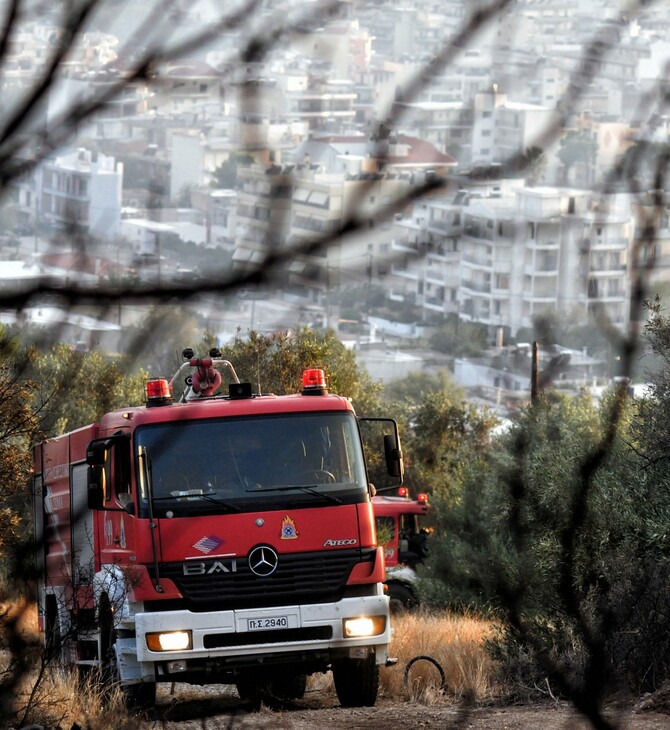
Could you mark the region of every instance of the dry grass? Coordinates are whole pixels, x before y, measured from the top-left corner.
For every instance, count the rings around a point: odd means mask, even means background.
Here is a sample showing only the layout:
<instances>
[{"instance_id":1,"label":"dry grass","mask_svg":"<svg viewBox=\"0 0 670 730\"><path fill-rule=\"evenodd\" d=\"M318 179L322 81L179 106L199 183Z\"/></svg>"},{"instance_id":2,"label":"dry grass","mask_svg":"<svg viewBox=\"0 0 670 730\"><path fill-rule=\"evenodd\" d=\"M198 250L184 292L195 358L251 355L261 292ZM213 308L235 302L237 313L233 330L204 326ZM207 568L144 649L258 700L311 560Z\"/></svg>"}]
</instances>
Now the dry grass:
<instances>
[{"instance_id":1,"label":"dry grass","mask_svg":"<svg viewBox=\"0 0 670 730\"><path fill-rule=\"evenodd\" d=\"M27 703L31 700L25 721L51 727L72 727L74 723L99 730L131 730L140 726L140 721L127 713L120 688L108 688L103 691L94 673L81 677L71 671L53 668L47 671L34 696L30 699L30 693L34 685L34 676L25 678L24 690L17 697L17 716L23 717Z\"/></svg>"},{"instance_id":2,"label":"dry grass","mask_svg":"<svg viewBox=\"0 0 670 730\"><path fill-rule=\"evenodd\" d=\"M4 602L0 602L0 641L4 642L6 638L4 635L7 626L11 624L23 636L27 639L35 639L39 636L37 616L37 607L35 603L23 598Z\"/></svg>"},{"instance_id":3,"label":"dry grass","mask_svg":"<svg viewBox=\"0 0 670 730\"><path fill-rule=\"evenodd\" d=\"M399 659L396 667L382 669L382 689L385 695L394 698L432 703L451 698L457 699L466 698L473 701L487 701L495 695L494 665L484 648L484 643L492 634L494 626L490 620L474 615L457 615L449 613L429 613L420 611L400 615L393 619L394 635L389 654ZM410 667L405 685L405 671L409 662L416 656L429 656L442 667L445 677L445 687L441 686L441 677L438 669L427 660L418 660Z\"/></svg>"},{"instance_id":4,"label":"dry grass","mask_svg":"<svg viewBox=\"0 0 670 730\"><path fill-rule=\"evenodd\" d=\"M398 665L381 670L381 692L384 697L400 701L415 701L430 704L466 699L475 702L485 702L494 698L499 690L496 683L493 662L484 649L484 642L493 635L494 624L488 619L474 615L461 615L420 611L393 616L394 637L391 644L389 655L398 658ZM334 693L331 673L324 675L314 675L309 679L308 691ZM416 656L429 656L442 667L445 677L444 688L439 670L427 660L419 660L411 666L405 684L405 671L409 662Z\"/></svg>"},{"instance_id":5,"label":"dry grass","mask_svg":"<svg viewBox=\"0 0 670 730\"><path fill-rule=\"evenodd\" d=\"M398 701L410 701L433 704L463 700L484 702L493 698L498 690L494 678L494 664L484 649L484 642L493 634L494 624L482 616L419 612L401 614L393 618L394 635L389 654L399 659L395 667L381 669L381 696ZM23 717L26 706L32 704L24 720L49 726L71 727L73 723L102 730L131 730L139 727L139 721L127 714L120 690L108 690L103 693L93 674L80 679L73 673L53 668L47 671L34 696L29 697L37 674L25 677L21 691L17 694L15 707L19 718ZM334 696L331 673L311 677L308 684L308 693L319 692ZM17 603L8 613L21 616L21 627L27 635L34 634L36 628L33 614ZM405 678L407 664L416 656L429 656L442 666L446 680L443 688L439 672L429 661L421 660L414 663Z\"/></svg>"},{"instance_id":6,"label":"dry grass","mask_svg":"<svg viewBox=\"0 0 670 730\"><path fill-rule=\"evenodd\" d=\"M9 639L8 630L17 631L26 643L23 659L28 659L35 668L24 675L15 691L13 706L15 719L48 727L71 727L74 723L99 730L128 730L139 727L137 720L128 717L120 689L107 689L103 692L95 674L83 675L56 666L40 671L41 647L37 619L37 609L35 604L21 599L0 603L0 646L6 647ZM0 649L0 679L4 680L14 674L15 667L10 664L11 656L8 651Z\"/></svg>"}]
</instances>

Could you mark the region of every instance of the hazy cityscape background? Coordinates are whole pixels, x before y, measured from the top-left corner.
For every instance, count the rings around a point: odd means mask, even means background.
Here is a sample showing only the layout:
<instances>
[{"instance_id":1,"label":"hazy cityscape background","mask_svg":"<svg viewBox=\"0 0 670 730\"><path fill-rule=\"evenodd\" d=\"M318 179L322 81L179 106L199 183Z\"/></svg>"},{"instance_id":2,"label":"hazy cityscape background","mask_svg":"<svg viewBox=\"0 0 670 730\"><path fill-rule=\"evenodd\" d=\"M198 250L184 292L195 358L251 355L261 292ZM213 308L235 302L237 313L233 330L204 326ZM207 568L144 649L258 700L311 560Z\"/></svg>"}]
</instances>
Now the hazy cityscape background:
<instances>
[{"instance_id":1,"label":"hazy cityscape background","mask_svg":"<svg viewBox=\"0 0 670 730\"><path fill-rule=\"evenodd\" d=\"M61 340L82 351L124 352L133 336L139 365L151 369L194 342L206 331L220 343L250 329L268 332L304 325L334 329L373 376L387 382L414 372L436 372L446 366L471 397L496 406L504 416L528 395L530 343L537 339L564 389L600 388L618 374L615 332L625 337L641 318L640 299L665 293L670 275L670 233L666 200L668 19L662 4L560 0L389 2L248 2L221 9L219 2L150 4L128 0L100 0L74 34L54 72L50 65L74 15L58 5L24 4L0 55L3 102L0 165L5 167L0 226L0 319L31 337ZM146 324L159 307L161 327Z\"/></svg>"}]
</instances>

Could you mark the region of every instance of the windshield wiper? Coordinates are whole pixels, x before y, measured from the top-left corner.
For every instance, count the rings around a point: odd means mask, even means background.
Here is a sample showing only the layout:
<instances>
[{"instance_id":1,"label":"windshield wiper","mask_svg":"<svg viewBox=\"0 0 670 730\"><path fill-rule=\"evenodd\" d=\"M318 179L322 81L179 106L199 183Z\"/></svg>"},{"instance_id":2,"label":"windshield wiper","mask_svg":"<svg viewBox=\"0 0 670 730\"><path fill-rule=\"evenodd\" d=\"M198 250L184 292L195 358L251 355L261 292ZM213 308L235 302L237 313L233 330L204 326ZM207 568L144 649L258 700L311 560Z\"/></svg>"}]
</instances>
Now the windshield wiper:
<instances>
[{"instance_id":1,"label":"windshield wiper","mask_svg":"<svg viewBox=\"0 0 670 730\"><path fill-rule=\"evenodd\" d=\"M315 496L322 497L334 504L342 504L342 500L335 496L326 492L319 491L318 485L312 485L308 486L304 485L283 485L281 486L263 487L255 489L250 489L244 490L248 493L261 492L273 492L286 491L294 489L309 493Z\"/></svg>"},{"instance_id":2,"label":"windshield wiper","mask_svg":"<svg viewBox=\"0 0 670 730\"><path fill-rule=\"evenodd\" d=\"M225 500L215 497L216 492L212 492L208 493L164 495L162 496L154 497L154 501L176 500L175 501L183 500L188 502L192 502L202 500L221 506L223 506L232 511L242 512L242 508Z\"/></svg>"}]
</instances>

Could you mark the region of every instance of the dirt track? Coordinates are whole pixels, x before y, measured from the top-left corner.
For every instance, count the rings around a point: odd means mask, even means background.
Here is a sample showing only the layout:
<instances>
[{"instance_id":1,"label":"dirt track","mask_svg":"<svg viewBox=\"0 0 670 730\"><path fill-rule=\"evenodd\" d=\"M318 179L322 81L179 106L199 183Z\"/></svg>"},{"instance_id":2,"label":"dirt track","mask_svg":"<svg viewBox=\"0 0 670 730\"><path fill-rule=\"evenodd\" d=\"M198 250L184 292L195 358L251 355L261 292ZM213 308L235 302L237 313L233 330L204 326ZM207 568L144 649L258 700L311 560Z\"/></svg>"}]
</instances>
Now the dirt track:
<instances>
[{"instance_id":1,"label":"dirt track","mask_svg":"<svg viewBox=\"0 0 670 730\"><path fill-rule=\"evenodd\" d=\"M255 712L239 700L231 688L224 686L200 688L177 684L174 697L161 690L157 711L142 724L143 730L162 728L169 730L212 730L216 729L243 730L255 728L298 730L313 730L317 728L343 730L386 730L424 728L461 728L469 730L586 730L593 726L581 718L567 705L553 705L526 707L488 707L462 711L450 700L431 705L380 698L375 708L341 709L333 692L317 690L308 692L303 700L280 708L263 707ZM622 730L668 730L670 726L670 715L659 712L637 712L627 709L611 716Z\"/></svg>"}]
</instances>

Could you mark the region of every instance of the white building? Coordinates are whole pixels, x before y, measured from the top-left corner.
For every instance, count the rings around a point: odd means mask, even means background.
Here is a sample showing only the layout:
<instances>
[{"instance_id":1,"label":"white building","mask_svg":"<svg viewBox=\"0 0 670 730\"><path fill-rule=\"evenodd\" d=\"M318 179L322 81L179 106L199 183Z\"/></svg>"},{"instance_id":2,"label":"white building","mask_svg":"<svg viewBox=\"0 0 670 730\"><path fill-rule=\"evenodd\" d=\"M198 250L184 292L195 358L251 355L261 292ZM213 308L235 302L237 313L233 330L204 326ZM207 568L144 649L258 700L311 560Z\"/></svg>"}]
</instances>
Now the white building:
<instances>
[{"instance_id":1,"label":"white building","mask_svg":"<svg viewBox=\"0 0 670 730\"><path fill-rule=\"evenodd\" d=\"M537 318L548 315L569 316L577 322L592 321L592 317L605 315L614 326L624 328L629 320L630 253L634 237L634 221L629 202L624 196L595 196L589 192L555 188L524 188L518 182L516 186L500 184L497 191L487 190L480 198L463 191L449 199L428 199L414 206L413 215L395 222L392 249L395 257L389 282L389 297L414 302L422 308L425 319L439 319L455 313L460 319L487 325L493 335L501 326L514 334L522 328L532 328Z\"/></svg>"},{"instance_id":2,"label":"white building","mask_svg":"<svg viewBox=\"0 0 670 730\"><path fill-rule=\"evenodd\" d=\"M26 217L32 214L32 220L36 216L40 222L59 230L71 229L111 240L120 233L122 193L123 165L111 157L80 148L67 150L47 158L36 170L35 199L29 186L20 188L19 197L20 204Z\"/></svg>"}]
</instances>

